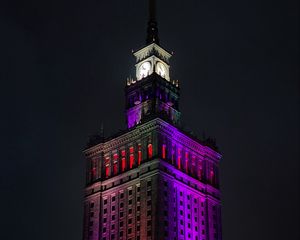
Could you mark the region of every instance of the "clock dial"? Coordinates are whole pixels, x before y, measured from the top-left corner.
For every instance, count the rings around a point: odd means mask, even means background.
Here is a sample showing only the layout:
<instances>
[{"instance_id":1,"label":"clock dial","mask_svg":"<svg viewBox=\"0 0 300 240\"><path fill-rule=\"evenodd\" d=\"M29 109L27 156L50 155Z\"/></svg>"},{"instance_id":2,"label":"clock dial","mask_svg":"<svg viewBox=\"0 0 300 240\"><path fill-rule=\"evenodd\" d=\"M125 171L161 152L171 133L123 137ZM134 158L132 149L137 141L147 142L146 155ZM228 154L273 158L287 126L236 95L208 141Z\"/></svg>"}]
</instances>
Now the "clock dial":
<instances>
[{"instance_id":1,"label":"clock dial","mask_svg":"<svg viewBox=\"0 0 300 240\"><path fill-rule=\"evenodd\" d=\"M145 62L140 65L138 74L140 79L145 77L148 76L151 68L151 66L150 62Z\"/></svg>"},{"instance_id":2,"label":"clock dial","mask_svg":"<svg viewBox=\"0 0 300 240\"><path fill-rule=\"evenodd\" d=\"M167 70L166 69L165 65L160 62L158 62L156 66L156 71L160 76L165 77L166 75Z\"/></svg>"}]
</instances>

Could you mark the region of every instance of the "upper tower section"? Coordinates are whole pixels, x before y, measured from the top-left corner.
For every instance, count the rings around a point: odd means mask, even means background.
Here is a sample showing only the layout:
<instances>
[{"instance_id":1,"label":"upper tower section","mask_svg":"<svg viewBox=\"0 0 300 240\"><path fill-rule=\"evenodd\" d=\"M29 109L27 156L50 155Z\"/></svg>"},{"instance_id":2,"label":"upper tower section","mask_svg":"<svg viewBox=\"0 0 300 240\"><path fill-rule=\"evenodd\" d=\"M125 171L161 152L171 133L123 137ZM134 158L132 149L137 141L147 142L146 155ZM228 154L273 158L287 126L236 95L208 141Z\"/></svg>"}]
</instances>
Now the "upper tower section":
<instances>
[{"instance_id":1,"label":"upper tower section","mask_svg":"<svg viewBox=\"0 0 300 240\"><path fill-rule=\"evenodd\" d=\"M170 59L173 55L171 53L160 46L159 43L157 23L155 17L155 0L149 0L149 18L147 31L146 46L134 52L133 54L136 59L135 70L136 71L135 78L128 78L125 90L126 100L126 110L127 124L128 128L132 128L138 124L151 119L151 116L158 116L168 121L174 125L180 125L179 96L179 89L178 80L172 80L170 76Z\"/></svg>"}]
</instances>

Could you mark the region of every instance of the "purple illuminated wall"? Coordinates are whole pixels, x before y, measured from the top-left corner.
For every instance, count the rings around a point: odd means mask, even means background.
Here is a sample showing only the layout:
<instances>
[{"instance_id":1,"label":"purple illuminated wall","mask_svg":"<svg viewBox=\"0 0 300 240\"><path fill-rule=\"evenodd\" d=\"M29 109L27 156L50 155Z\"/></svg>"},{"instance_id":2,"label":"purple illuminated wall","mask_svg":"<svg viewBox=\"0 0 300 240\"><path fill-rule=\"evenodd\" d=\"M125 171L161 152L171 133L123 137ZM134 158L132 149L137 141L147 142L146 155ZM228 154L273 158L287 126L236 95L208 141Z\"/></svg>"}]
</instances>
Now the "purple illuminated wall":
<instances>
[{"instance_id":1,"label":"purple illuminated wall","mask_svg":"<svg viewBox=\"0 0 300 240\"><path fill-rule=\"evenodd\" d=\"M109 141L99 144L85 151L88 160L87 177L88 182L85 199L85 211L84 240L113 239L192 239L204 240L213 239L221 240L221 212L218 169L221 155L207 146L195 140L183 133L175 127L158 118L140 125L134 129ZM124 170L122 166L123 153L126 161Z\"/></svg>"}]
</instances>

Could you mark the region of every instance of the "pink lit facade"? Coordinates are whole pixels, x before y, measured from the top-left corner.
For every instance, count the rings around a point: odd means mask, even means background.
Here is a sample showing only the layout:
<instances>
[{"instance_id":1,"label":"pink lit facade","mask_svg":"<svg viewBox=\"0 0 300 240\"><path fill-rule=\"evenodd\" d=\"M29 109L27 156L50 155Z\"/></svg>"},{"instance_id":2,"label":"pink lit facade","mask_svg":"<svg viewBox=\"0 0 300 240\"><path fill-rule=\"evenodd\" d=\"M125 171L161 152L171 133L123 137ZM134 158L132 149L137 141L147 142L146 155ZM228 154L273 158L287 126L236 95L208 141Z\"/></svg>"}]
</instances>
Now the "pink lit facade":
<instances>
[{"instance_id":1,"label":"pink lit facade","mask_svg":"<svg viewBox=\"0 0 300 240\"><path fill-rule=\"evenodd\" d=\"M106 139L100 137L89 143L88 147L84 152L86 159L86 184L84 200L84 215L83 240L159 240L163 239L178 240L221 240L221 206L219 184L219 162L222 157L210 140L200 140L182 130L180 125L179 96L180 89L177 81L171 79L169 73L169 60L172 55L159 45L157 33L157 25L154 19L150 18L148 28L147 45L133 54L136 58L136 78L127 80L125 89L127 129L122 133Z\"/></svg>"}]
</instances>

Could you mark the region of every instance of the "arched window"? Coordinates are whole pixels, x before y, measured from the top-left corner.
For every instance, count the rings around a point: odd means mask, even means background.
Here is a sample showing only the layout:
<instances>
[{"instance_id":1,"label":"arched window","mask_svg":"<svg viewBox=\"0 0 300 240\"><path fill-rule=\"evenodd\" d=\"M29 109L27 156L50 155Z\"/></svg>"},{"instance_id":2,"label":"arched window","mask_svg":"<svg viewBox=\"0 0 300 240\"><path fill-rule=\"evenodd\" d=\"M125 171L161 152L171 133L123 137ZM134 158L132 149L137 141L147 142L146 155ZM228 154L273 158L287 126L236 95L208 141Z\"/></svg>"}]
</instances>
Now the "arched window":
<instances>
[{"instance_id":1,"label":"arched window","mask_svg":"<svg viewBox=\"0 0 300 240\"><path fill-rule=\"evenodd\" d=\"M153 148L151 143L149 144L148 145L148 159L151 159L153 156Z\"/></svg>"}]
</instances>

